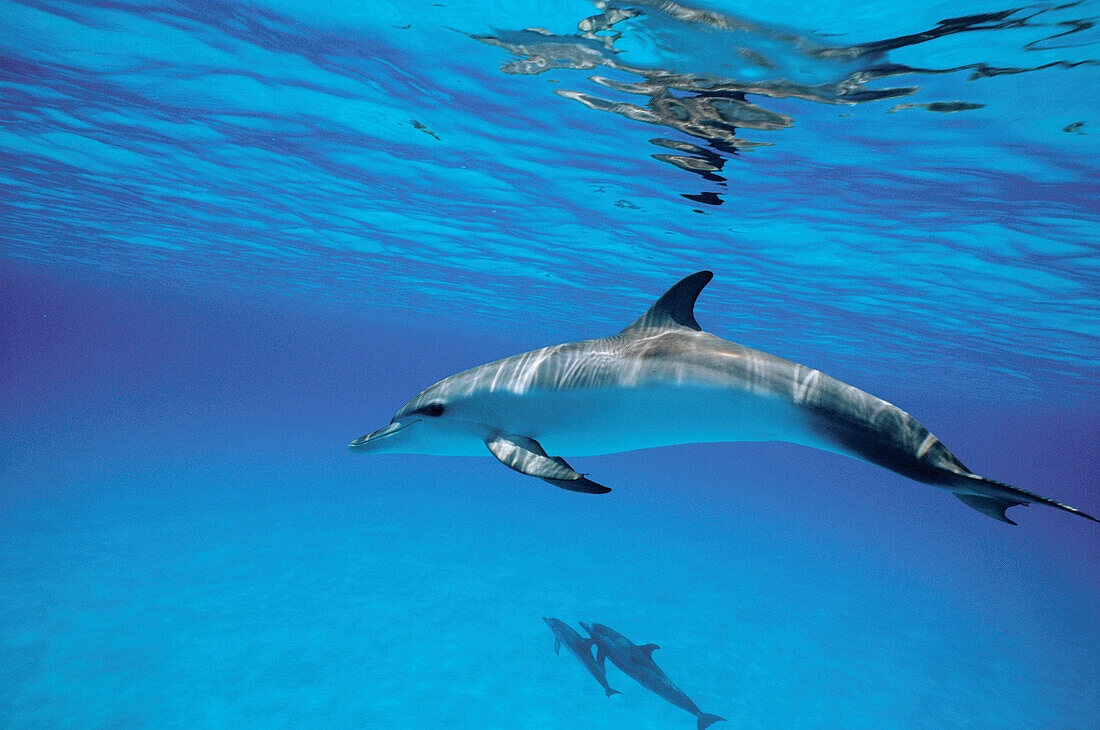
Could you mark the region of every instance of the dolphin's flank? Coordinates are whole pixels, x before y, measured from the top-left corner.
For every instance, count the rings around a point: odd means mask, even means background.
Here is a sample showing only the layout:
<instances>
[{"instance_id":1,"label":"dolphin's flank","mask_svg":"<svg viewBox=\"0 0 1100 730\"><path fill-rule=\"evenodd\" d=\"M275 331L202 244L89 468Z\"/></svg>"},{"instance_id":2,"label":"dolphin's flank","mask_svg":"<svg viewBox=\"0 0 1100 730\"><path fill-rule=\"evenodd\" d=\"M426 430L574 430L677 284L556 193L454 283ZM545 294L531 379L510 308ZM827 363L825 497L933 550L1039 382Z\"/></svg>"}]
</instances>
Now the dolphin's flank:
<instances>
[{"instance_id":1,"label":"dolphin's flank","mask_svg":"<svg viewBox=\"0 0 1100 730\"><path fill-rule=\"evenodd\" d=\"M946 489L971 508L1012 525L1005 509L1034 501L1097 521L1082 511L1042 496L973 474L942 443L910 415L890 403L805 366L703 333L693 314L695 300L714 275L702 270L676 283L639 319L613 336L552 346L496 361L453 375L421 392L402 407L387 426L353 441L348 447L355 452L454 455L491 455L510 468L568 490L592 493L609 492L554 454L597 455L674 444L731 441L788 441L861 459L921 482Z\"/></svg>"}]
</instances>

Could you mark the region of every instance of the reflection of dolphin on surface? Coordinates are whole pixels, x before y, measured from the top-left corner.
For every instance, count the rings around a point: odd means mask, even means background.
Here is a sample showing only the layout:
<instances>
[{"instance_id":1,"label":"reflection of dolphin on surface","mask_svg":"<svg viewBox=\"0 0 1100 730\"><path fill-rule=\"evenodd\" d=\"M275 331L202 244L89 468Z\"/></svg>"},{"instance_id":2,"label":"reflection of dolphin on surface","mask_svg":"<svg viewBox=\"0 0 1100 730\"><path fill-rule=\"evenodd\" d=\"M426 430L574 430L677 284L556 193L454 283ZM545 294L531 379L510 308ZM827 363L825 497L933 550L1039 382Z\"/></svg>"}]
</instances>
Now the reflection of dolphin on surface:
<instances>
[{"instance_id":1,"label":"reflection of dolphin on surface","mask_svg":"<svg viewBox=\"0 0 1100 730\"><path fill-rule=\"evenodd\" d=\"M674 444L729 441L790 441L868 461L915 480L949 490L970 507L996 519L1013 524L1004 514L1007 507L1037 502L1096 520L1071 506L971 473L941 442L907 413L887 402L808 367L701 332L693 313L694 301L713 275L705 270L685 278L668 290L643 316L616 335L544 348L473 368L440 381L406 403L387 426L355 440L348 447L355 452L478 455L490 453L508 467L568 490L595 493L611 491L571 468L562 458L547 454L596 455Z\"/></svg>"},{"instance_id":2,"label":"reflection of dolphin on surface","mask_svg":"<svg viewBox=\"0 0 1100 730\"><path fill-rule=\"evenodd\" d=\"M543 619L551 629L555 636L554 650L557 655L560 651L560 647L564 644L581 662L596 679L604 689L607 697L622 693L609 687L603 666L598 665L592 654L593 639L586 639L568 625L558 619L544 617Z\"/></svg>"},{"instance_id":3,"label":"reflection of dolphin on surface","mask_svg":"<svg viewBox=\"0 0 1100 730\"><path fill-rule=\"evenodd\" d=\"M702 712L684 692L674 685L652 659L652 652L660 647L654 644L635 645L628 639L610 628L597 623L589 624L581 622L581 626L586 630L595 642L597 649L597 662L602 668L605 659L610 659L615 666L643 686L667 701L697 716L697 729L702 730L715 722L726 721L723 717Z\"/></svg>"},{"instance_id":4,"label":"reflection of dolphin on surface","mask_svg":"<svg viewBox=\"0 0 1100 730\"><path fill-rule=\"evenodd\" d=\"M968 73L972 79L1096 63L1093 59L1049 58L1054 50L1080 48L1088 41L1067 38L1077 32L1094 33L1093 15L1079 2L1057 3L1049 7L1016 4L1008 9L945 19L904 35L848 44L816 32L805 32L739 15L694 6L693 0L631 0L627 7L600 0L597 13L579 20L576 34L557 34L535 27L470 35L474 40L504 49L511 57L500 66L503 73L530 75L569 69L585 72L583 89L554 88L554 93L597 111L614 113L632 121L662 126L699 140L703 147L680 139L657 138L648 141L662 147L673 146L678 154L660 152L652 157L713 182L725 182L720 172L733 154L773 142L740 136L747 130L770 131L790 128L795 120L772 107L772 100L792 98L817 103L847 106L907 96L921 91L919 85L886 86L877 82L901 76L911 79L927 75ZM1005 43L971 44L970 58L959 58L959 66L939 68L908 66L890 59L888 53L975 31L1008 36ZM1006 53L1013 59L1017 43L1029 51L1044 51L1042 63L1028 67L1003 66L998 59ZM939 100L921 106L931 111L964 111L983 106L965 101ZM720 205L726 191L719 187L687 198L708 205ZM553 73L555 82L565 82L570 74ZM921 58L920 49L906 53L909 58ZM788 111L805 105L784 105ZM587 73L607 69L613 73Z\"/></svg>"}]
</instances>

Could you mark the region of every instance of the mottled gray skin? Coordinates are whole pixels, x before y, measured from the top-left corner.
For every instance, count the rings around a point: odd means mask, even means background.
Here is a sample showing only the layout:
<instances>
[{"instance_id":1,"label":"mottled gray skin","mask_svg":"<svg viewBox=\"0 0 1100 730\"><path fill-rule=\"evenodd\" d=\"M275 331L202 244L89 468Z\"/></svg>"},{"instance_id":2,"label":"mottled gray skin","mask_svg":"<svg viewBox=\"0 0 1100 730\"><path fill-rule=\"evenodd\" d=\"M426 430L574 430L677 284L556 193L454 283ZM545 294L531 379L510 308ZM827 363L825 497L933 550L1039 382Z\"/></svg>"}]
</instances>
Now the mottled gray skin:
<instances>
[{"instance_id":1,"label":"mottled gray skin","mask_svg":"<svg viewBox=\"0 0 1100 730\"><path fill-rule=\"evenodd\" d=\"M617 632L599 623L588 624L581 621L581 626L586 630L595 642L597 649L597 663L603 666L604 660L608 659L623 672L643 686L672 704L697 716L699 730L724 719L719 716L703 713L691 699L668 678L652 659L652 652L660 647L652 644L638 646Z\"/></svg>"},{"instance_id":2,"label":"mottled gray skin","mask_svg":"<svg viewBox=\"0 0 1100 730\"><path fill-rule=\"evenodd\" d=\"M859 458L924 483L948 489L974 509L1014 525L1003 513L1010 506L1038 502L1093 519L1076 509L1047 498L972 474L942 443L909 414L883 400L811 368L701 332L693 314L694 300L713 275L699 271L676 284L643 316L617 335L548 347L496 361L453 375L421 392L398 411L390 425L356 440L348 447L355 451L484 456L488 450L509 467L570 490L594 492L607 491L550 454L595 455L683 443L782 440Z\"/></svg>"},{"instance_id":3,"label":"mottled gray skin","mask_svg":"<svg viewBox=\"0 0 1100 730\"><path fill-rule=\"evenodd\" d=\"M584 638L567 624L555 618L547 618L543 618L554 634L555 638L554 650L558 655L561 645L565 645L573 655L577 657L604 689L608 697L621 693L609 687L604 668L598 664L592 654L593 640Z\"/></svg>"}]
</instances>

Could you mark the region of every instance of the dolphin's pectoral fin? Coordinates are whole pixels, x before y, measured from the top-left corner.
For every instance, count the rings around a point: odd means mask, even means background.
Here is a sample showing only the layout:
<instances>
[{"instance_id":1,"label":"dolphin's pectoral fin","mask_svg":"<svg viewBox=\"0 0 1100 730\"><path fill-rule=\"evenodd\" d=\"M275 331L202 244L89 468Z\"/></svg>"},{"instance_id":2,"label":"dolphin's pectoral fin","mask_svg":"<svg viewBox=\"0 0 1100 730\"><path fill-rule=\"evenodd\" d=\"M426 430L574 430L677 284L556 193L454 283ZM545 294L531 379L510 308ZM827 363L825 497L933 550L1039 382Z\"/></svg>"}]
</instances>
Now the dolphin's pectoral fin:
<instances>
[{"instance_id":1,"label":"dolphin's pectoral fin","mask_svg":"<svg viewBox=\"0 0 1100 730\"><path fill-rule=\"evenodd\" d=\"M986 515L1003 522L1013 525L1017 524L1006 516L1005 511L1011 507L1028 503L1001 498L955 493L956 497L966 505Z\"/></svg>"},{"instance_id":2,"label":"dolphin's pectoral fin","mask_svg":"<svg viewBox=\"0 0 1100 730\"><path fill-rule=\"evenodd\" d=\"M561 458L548 456L538 442L527 437L498 435L485 443L494 456L505 465L524 474L542 479L553 485L566 490L589 493L605 493L612 490L587 479L584 475L574 470Z\"/></svg>"},{"instance_id":3,"label":"dolphin's pectoral fin","mask_svg":"<svg viewBox=\"0 0 1100 730\"><path fill-rule=\"evenodd\" d=\"M606 657L606 653L602 645L596 642L596 662L600 669L606 671L606 665L605 667Z\"/></svg>"},{"instance_id":4,"label":"dolphin's pectoral fin","mask_svg":"<svg viewBox=\"0 0 1100 730\"><path fill-rule=\"evenodd\" d=\"M559 638L555 638L554 646L554 650L556 655L560 655L561 642Z\"/></svg>"},{"instance_id":5,"label":"dolphin's pectoral fin","mask_svg":"<svg viewBox=\"0 0 1100 730\"><path fill-rule=\"evenodd\" d=\"M570 491L592 494L604 494L610 492L610 488L601 485L581 476L581 478L574 480L560 480L548 478L543 478L543 480L557 487Z\"/></svg>"},{"instance_id":6,"label":"dolphin's pectoral fin","mask_svg":"<svg viewBox=\"0 0 1100 730\"><path fill-rule=\"evenodd\" d=\"M577 480L583 478L583 475L575 471L562 459L548 456L536 440L524 437L499 435L486 442L489 451L508 467L525 474L544 479L567 480Z\"/></svg>"}]
</instances>

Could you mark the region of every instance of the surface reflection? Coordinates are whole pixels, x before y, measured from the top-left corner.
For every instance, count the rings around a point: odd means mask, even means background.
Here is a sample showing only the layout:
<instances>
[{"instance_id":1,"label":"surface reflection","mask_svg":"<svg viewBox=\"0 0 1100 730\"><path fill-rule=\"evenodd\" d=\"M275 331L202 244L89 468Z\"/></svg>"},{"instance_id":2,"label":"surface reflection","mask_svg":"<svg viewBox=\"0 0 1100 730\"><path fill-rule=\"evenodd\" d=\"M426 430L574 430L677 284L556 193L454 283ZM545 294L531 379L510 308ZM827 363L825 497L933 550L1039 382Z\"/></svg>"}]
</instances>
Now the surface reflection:
<instances>
[{"instance_id":1,"label":"surface reflection","mask_svg":"<svg viewBox=\"0 0 1100 730\"><path fill-rule=\"evenodd\" d=\"M832 105L850 105L908 96L921 89L915 85L871 88L870 83L896 76L971 72L970 79L1097 63L1093 60L1055 60L1033 66L996 66L980 61L945 68L917 67L892 62L886 57L890 51L962 33L1030 29L1024 52L1075 48L1073 35L1093 28L1092 19L1070 17L1080 2L1040 8L1034 6L947 19L922 32L853 45L837 45L818 35L786 30L733 15L657 0L639 0L626 7L596 1L597 14L579 20L575 35L557 35L539 27L471 36L477 40L503 48L517 57L501 66L504 73L532 75L558 69L584 70L609 69L616 76L594 74L587 78L600 87L629 98L618 100L576 90L557 89L553 92L595 110L616 113L628 119L666 127L704 142L702 146L683 140L660 137L648 141L671 151L650 156L722 186L724 162L741 151L774 143L765 137L743 137L739 131L772 132L791 127L792 116L766 108L767 100L791 98ZM977 110L985 105L959 99L895 105L890 111L917 109L944 113ZM706 192L682 196L707 205L721 205L720 192Z\"/></svg>"}]
</instances>

